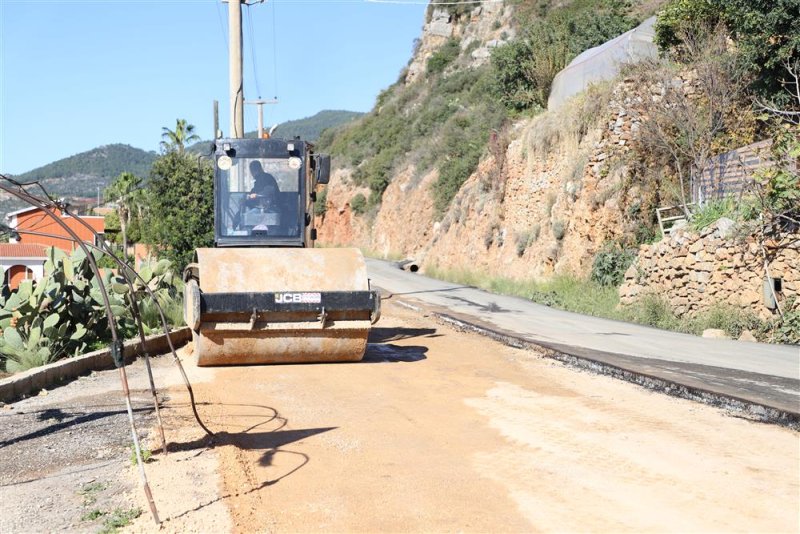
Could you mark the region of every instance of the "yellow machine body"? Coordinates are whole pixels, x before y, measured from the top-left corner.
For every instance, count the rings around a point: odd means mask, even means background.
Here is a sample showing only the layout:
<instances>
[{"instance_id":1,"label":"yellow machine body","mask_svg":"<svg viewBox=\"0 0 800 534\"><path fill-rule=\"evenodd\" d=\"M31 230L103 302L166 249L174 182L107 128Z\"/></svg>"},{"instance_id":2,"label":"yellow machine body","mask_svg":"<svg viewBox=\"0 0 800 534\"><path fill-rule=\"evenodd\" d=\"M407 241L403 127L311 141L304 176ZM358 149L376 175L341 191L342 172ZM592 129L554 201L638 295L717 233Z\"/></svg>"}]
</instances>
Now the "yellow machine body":
<instances>
[{"instance_id":1,"label":"yellow machine body","mask_svg":"<svg viewBox=\"0 0 800 534\"><path fill-rule=\"evenodd\" d=\"M367 310L261 310L257 308L226 311L206 310L198 300L202 293L204 300L213 295L242 293L271 294L298 301L328 292L368 292L369 286L364 258L358 249L209 248L197 250L199 285L192 279L187 286L187 321L193 328L197 362L199 366L245 364L358 361L364 356L371 323L376 320L379 312Z\"/></svg>"},{"instance_id":2,"label":"yellow machine body","mask_svg":"<svg viewBox=\"0 0 800 534\"><path fill-rule=\"evenodd\" d=\"M213 148L214 169L215 248L196 249L197 261L185 270L185 320L194 332L194 350L200 366L247 364L355 361L363 358L371 325L380 315L380 300L377 292L370 290L364 258L358 249L315 248L314 207L316 186L329 182L330 157L314 153L313 146L298 139L271 139L217 139Z\"/></svg>"}]
</instances>

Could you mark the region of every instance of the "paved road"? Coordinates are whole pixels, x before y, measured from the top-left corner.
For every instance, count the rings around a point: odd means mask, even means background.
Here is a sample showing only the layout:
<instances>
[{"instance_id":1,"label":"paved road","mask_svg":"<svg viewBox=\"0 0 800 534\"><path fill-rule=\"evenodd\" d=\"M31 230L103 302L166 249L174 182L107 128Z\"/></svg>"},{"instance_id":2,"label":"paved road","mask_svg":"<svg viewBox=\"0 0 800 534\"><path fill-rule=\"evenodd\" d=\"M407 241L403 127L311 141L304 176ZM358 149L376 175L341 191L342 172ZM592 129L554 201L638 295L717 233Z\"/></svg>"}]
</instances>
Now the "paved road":
<instances>
[{"instance_id":1,"label":"paved road","mask_svg":"<svg viewBox=\"0 0 800 534\"><path fill-rule=\"evenodd\" d=\"M401 270L393 263L368 258L367 263L372 284L404 300L413 300L444 310L462 320L504 333L571 355L589 359L689 387L764 406L800 416L800 347L701 338L618 321L586 316L554 309L519 298L492 294L475 288L443 282Z\"/></svg>"}]
</instances>

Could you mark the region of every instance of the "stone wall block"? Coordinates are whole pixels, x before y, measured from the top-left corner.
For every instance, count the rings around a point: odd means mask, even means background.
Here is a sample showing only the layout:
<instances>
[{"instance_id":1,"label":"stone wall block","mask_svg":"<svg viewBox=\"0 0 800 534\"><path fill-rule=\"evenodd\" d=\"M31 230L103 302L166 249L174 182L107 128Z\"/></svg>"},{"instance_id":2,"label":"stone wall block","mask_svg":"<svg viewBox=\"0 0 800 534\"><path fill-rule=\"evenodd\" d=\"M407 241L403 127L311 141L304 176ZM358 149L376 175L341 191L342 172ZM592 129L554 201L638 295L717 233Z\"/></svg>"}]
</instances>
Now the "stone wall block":
<instances>
[{"instance_id":1,"label":"stone wall block","mask_svg":"<svg viewBox=\"0 0 800 534\"><path fill-rule=\"evenodd\" d=\"M689 246L688 251L692 253L696 253L704 249L704 246L702 242L703 241L697 240Z\"/></svg>"},{"instance_id":2,"label":"stone wall block","mask_svg":"<svg viewBox=\"0 0 800 534\"><path fill-rule=\"evenodd\" d=\"M706 274L711 272L714 268L714 263L709 261L705 261L701 262L698 262L695 266L695 270L704 272Z\"/></svg>"},{"instance_id":3,"label":"stone wall block","mask_svg":"<svg viewBox=\"0 0 800 534\"><path fill-rule=\"evenodd\" d=\"M740 303L747 305L751 305L759 303L761 301L762 295L758 292L754 291L751 289L747 289L742 291L739 298Z\"/></svg>"}]
</instances>

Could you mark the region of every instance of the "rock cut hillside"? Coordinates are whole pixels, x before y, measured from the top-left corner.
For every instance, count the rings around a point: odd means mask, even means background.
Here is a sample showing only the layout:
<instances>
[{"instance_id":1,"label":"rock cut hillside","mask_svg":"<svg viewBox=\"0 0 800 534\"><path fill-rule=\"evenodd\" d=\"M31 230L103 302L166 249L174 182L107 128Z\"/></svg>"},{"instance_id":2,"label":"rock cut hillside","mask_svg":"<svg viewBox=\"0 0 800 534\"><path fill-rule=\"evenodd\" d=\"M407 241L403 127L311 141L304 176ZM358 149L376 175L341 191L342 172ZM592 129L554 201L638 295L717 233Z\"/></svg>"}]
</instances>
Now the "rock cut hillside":
<instances>
[{"instance_id":1,"label":"rock cut hillside","mask_svg":"<svg viewBox=\"0 0 800 534\"><path fill-rule=\"evenodd\" d=\"M354 199L374 196L369 187L355 178L368 160L349 164L341 159L326 193L327 208L319 223L322 242L363 247L385 257L414 257L424 265L450 269L470 268L517 278L545 278L557 273L586 274L602 243L618 238L635 224L624 215L625 209L639 202L637 189L623 184L628 170L621 161L639 124L631 111L640 95L623 83L615 87L604 86L578 98L561 112L544 112L532 118L464 126L475 135L462 141L484 140L475 169L457 189L445 210L437 209L436 190L441 171L425 166L425 158L438 157L448 148L442 132L425 139L421 146L403 146L404 154L392 163L391 177L379 203L362 209ZM430 74L431 59L456 41L459 49L458 58L444 72L444 80L456 80L487 66L492 49L514 38L515 7L492 2L458 15L439 8L431 11L414 57L394 89L403 115L417 127L416 108L436 86ZM479 108L460 95L450 99L462 108L451 117ZM415 101L407 96L412 90L424 95ZM372 115L382 115L382 97Z\"/></svg>"}]
</instances>

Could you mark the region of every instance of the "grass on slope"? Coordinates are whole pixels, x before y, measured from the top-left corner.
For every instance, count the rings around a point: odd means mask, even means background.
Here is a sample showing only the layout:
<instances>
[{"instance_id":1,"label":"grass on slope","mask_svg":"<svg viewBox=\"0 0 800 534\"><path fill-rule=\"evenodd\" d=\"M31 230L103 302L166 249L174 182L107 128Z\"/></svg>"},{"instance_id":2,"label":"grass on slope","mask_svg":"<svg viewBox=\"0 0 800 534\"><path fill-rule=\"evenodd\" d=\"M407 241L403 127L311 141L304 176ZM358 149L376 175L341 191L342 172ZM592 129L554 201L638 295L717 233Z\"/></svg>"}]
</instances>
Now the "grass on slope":
<instances>
[{"instance_id":1,"label":"grass on slope","mask_svg":"<svg viewBox=\"0 0 800 534\"><path fill-rule=\"evenodd\" d=\"M429 266L424 272L427 276L455 283L472 286L494 293L522 297L537 303L564 310L598 317L635 323L667 330L699 335L706 329L721 329L734 339L738 338L744 330L749 330L760 340L768 340L774 342L788 342L774 335L783 327L780 323L769 323L761 320L754 314L724 303L719 303L694 316L678 316L665 299L655 294L647 295L631 306L620 307L617 287L604 286L590 280L583 280L572 276L558 275L548 281L518 280L505 277L495 277L467 269L443 269Z\"/></svg>"}]
</instances>

